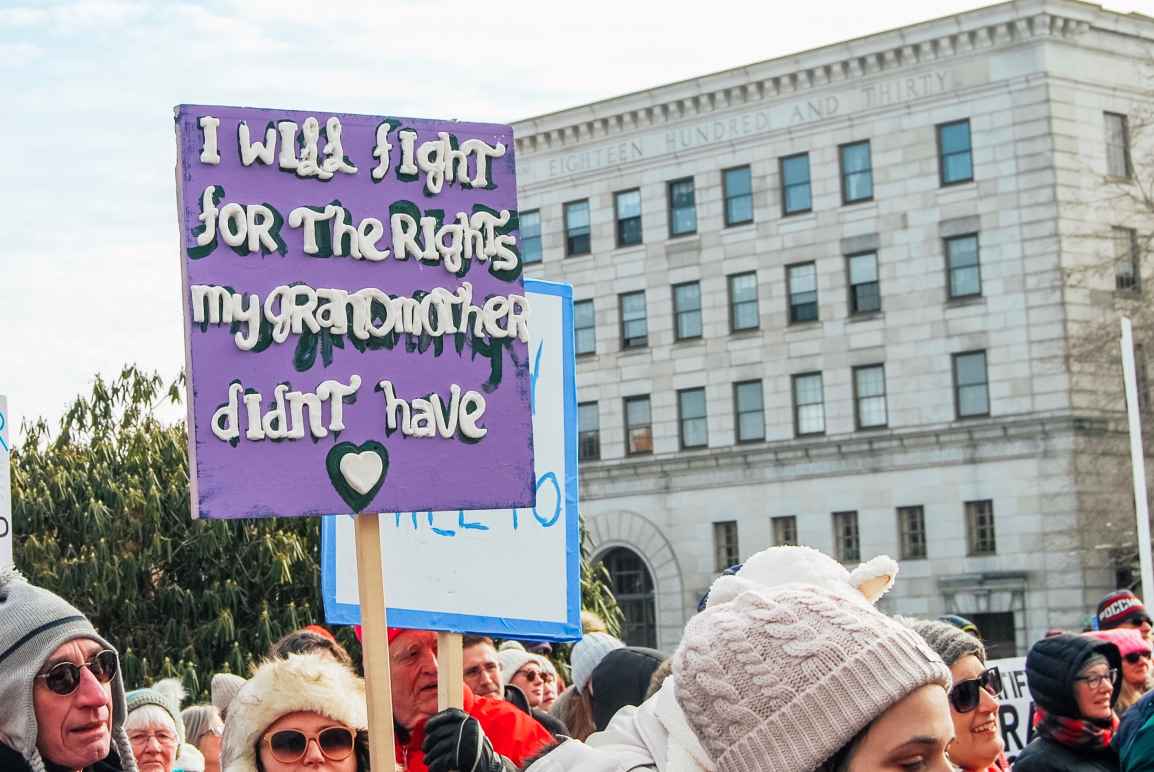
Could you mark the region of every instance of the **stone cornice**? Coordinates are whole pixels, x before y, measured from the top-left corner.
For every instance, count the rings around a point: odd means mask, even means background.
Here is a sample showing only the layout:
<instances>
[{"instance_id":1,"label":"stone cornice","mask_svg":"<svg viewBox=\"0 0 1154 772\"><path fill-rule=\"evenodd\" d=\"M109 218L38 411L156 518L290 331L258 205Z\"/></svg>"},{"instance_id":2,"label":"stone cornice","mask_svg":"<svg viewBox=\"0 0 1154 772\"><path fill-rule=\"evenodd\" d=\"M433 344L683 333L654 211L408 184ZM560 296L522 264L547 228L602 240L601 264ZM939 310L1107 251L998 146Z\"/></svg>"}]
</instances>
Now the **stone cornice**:
<instances>
[{"instance_id":1,"label":"stone cornice","mask_svg":"<svg viewBox=\"0 0 1154 772\"><path fill-rule=\"evenodd\" d=\"M1076 39L1093 29L1154 40L1154 19L1136 14L1122 15L1076 0L1015 0L1002 4L692 79L520 121L513 124L517 153L531 155L625 135L633 131L662 126L744 105L752 106L780 98L800 96L828 85L850 82L930 63L940 63L977 51L1013 45L1036 39Z\"/></svg>"}]
</instances>

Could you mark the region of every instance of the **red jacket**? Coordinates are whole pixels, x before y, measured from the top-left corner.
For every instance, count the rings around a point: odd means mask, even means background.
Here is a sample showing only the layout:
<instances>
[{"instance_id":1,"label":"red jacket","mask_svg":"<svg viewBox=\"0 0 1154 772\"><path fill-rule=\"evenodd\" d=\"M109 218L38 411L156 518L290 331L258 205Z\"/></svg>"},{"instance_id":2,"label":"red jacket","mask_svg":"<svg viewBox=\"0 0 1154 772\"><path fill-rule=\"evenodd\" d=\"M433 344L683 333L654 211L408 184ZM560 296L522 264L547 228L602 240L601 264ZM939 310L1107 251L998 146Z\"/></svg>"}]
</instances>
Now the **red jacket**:
<instances>
[{"instance_id":1,"label":"red jacket","mask_svg":"<svg viewBox=\"0 0 1154 772\"><path fill-rule=\"evenodd\" d=\"M477 697L465 685L463 704L464 711L477 719L496 752L508 758L518 766L522 766L524 761L556 741L551 733L535 720L514 705L504 700L488 697ZM408 772L427 772L421 747L425 738L425 720L412 729L407 743L402 744L399 737L396 741L396 761Z\"/></svg>"}]
</instances>

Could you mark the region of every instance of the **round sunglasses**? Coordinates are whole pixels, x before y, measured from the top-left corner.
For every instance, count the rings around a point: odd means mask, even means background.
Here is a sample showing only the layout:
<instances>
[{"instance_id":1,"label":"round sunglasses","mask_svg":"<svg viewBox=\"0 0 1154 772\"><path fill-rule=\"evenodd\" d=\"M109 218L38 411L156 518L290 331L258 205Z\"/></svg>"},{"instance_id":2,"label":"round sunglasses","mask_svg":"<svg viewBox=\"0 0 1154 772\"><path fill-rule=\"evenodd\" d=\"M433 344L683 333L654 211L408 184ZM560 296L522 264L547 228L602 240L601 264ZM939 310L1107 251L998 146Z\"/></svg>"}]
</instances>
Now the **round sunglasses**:
<instances>
[{"instance_id":1,"label":"round sunglasses","mask_svg":"<svg viewBox=\"0 0 1154 772\"><path fill-rule=\"evenodd\" d=\"M999 671L996 667L985 670L978 678L962 681L954 685L949 694L949 701L954 710L959 713L967 713L976 709L980 703L981 691L985 690L990 696L995 697L1002 692L1002 679Z\"/></svg>"},{"instance_id":2,"label":"round sunglasses","mask_svg":"<svg viewBox=\"0 0 1154 772\"><path fill-rule=\"evenodd\" d=\"M97 653L89 660L79 665L69 662L61 662L54 665L44 672L36 675L35 678L43 680L47 688L54 693L63 696L71 695L80 685L82 668L87 668L100 684L107 684L116 676L118 669L118 657L114 651L106 649Z\"/></svg>"},{"instance_id":3,"label":"round sunglasses","mask_svg":"<svg viewBox=\"0 0 1154 772\"><path fill-rule=\"evenodd\" d=\"M289 729L278 731L266 736L264 741L274 759L283 764L293 764L303 758L307 751L309 742L315 740L322 755L330 761L341 761L349 757L354 750L355 736L353 731L344 727L330 727L315 735L307 735L299 730Z\"/></svg>"},{"instance_id":4,"label":"round sunglasses","mask_svg":"<svg viewBox=\"0 0 1154 772\"><path fill-rule=\"evenodd\" d=\"M543 671L531 670L521 670L516 674L524 677L529 684L535 684L539 678L543 683L547 684L555 680L554 675Z\"/></svg>"}]
</instances>

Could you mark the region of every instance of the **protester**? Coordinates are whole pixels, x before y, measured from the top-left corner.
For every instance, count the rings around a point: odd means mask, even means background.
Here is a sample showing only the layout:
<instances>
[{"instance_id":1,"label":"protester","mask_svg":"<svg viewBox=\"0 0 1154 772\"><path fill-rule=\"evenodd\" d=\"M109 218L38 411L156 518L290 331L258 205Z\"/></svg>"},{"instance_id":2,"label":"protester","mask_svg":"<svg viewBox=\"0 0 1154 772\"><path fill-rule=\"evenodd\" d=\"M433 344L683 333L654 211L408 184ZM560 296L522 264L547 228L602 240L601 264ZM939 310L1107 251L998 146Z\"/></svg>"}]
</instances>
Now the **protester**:
<instances>
[{"instance_id":1,"label":"protester","mask_svg":"<svg viewBox=\"0 0 1154 772\"><path fill-rule=\"evenodd\" d=\"M223 720L227 720L228 708L232 700L244 684L246 679L231 673L217 673L212 677L210 687L211 701Z\"/></svg>"},{"instance_id":2,"label":"protester","mask_svg":"<svg viewBox=\"0 0 1154 772\"><path fill-rule=\"evenodd\" d=\"M464 681L476 696L502 698L504 693L504 685L497 651L491 638L484 636L475 636L465 635L462 639Z\"/></svg>"},{"instance_id":3,"label":"protester","mask_svg":"<svg viewBox=\"0 0 1154 772\"><path fill-rule=\"evenodd\" d=\"M328 657L315 654L292 654L285 658L270 659L261 664L232 700L225 726L222 745L222 765L224 772L294 772L301 768L314 769L323 768L327 772L369 772L368 725L364 683L350 669Z\"/></svg>"},{"instance_id":4,"label":"protester","mask_svg":"<svg viewBox=\"0 0 1154 772\"><path fill-rule=\"evenodd\" d=\"M438 691L437 638L434 632L389 628L388 636L397 761L408 772L513 768L553 742L553 737L545 727L510 703L493 697L477 697L465 684L463 710L447 710L437 715Z\"/></svg>"},{"instance_id":5,"label":"protester","mask_svg":"<svg viewBox=\"0 0 1154 772\"><path fill-rule=\"evenodd\" d=\"M1117 645L1082 635L1063 635L1039 640L1030 650L1026 659L1026 672L1029 689L1035 703L1035 738L1018 756L1014 765L1015 772L1107 772L1119 770L1118 753L1110 746L1119 722L1112 709L1119 696L1121 659Z\"/></svg>"},{"instance_id":6,"label":"protester","mask_svg":"<svg viewBox=\"0 0 1154 772\"><path fill-rule=\"evenodd\" d=\"M562 684L559 674L553 662L547 657L543 657L542 664L543 671L542 676L544 684L543 694L541 703L539 707L544 711L549 711L556 701Z\"/></svg>"},{"instance_id":7,"label":"protester","mask_svg":"<svg viewBox=\"0 0 1154 772\"><path fill-rule=\"evenodd\" d=\"M316 625L312 625L289 633L270 646L269 657L283 658L291 654L317 654L328 657L349 668L353 668L353 662L346 649L337 642L334 636L324 628Z\"/></svg>"},{"instance_id":8,"label":"protester","mask_svg":"<svg viewBox=\"0 0 1154 772\"><path fill-rule=\"evenodd\" d=\"M1123 772L1154 772L1154 692L1150 692L1137 702L1121 719L1113 744L1119 753Z\"/></svg>"},{"instance_id":9,"label":"protester","mask_svg":"<svg viewBox=\"0 0 1154 772\"><path fill-rule=\"evenodd\" d=\"M654 649L628 646L608 653L594 670L590 679L593 721L598 731L604 730L618 710L628 705L640 705L644 700L654 673L665 659L664 655Z\"/></svg>"},{"instance_id":10,"label":"protester","mask_svg":"<svg viewBox=\"0 0 1154 772\"><path fill-rule=\"evenodd\" d=\"M195 746L205 759L205 772L220 772L221 736L223 732L224 723L215 707L211 705L194 705L182 711L181 716L186 732L186 742Z\"/></svg>"},{"instance_id":11,"label":"protester","mask_svg":"<svg viewBox=\"0 0 1154 772\"><path fill-rule=\"evenodd\" d=\"M966 626L950 622L903 619L943 660L950 669L952 680L949 699L956 736L948 751L951 762L963 772L995 772L1009 768L1003 753L1004 744L999 725L999 694L1002 687L1000 674L996 668L987 668L985 649L981 641L966 631Z\"/></svg>"},{"instance_id":12,"label":"protester","mask_svg":"<svg viewBox=\"0 0 1154 772\"><path fill-rule=\"evenodd\" d=\"M62 770L92 772L135 772L136 766L124 724L127 712L118 655L81 612L54 593L28 583L17 571L0 568L0 707L0 768L6 772L42 772Z\"/></svg>"},{"instance_id":13,"label":"protester","mask_svg":"<svg viewBox=\"0 0 1154 772\"><path fill-rule=\"evenodd\" d=\"M593 716L592 694L588 685L593 671L609 652L625 647L624 643L615 637L603 632L587 633L572 649L570 656L570 664L573 683L558 698L551 711L569 730L569 736L578 740L584 740L597 729Z\"/></svg>"},{"instance_id":14,"label":"protester","mask_svg":"<svg viewBox=\"0 0 1154 772\"><path fill-rule=\"evenodd\" d=\"M1151 673L1151 662L1152 644L1144 638L1138 630L1126 628L1119 628L1111 630L1090 632L1085 635L1115 644L1122 658L1121 672L1122 671L1120 695L1114 708L1116 715L1123 716L1147 692Z\"/></svg>"},{"instance_id":15,"label":"protester","mask_svg":"<svg viewBox=\"0 0 1154 772\"><path fill-rule=\"evenodd\" d=\"M871 606L891 584L896 565L885 559L886 575L875 572L881 565L873 561L852 575L816 551L785 553L768 550L765 561L747 560L743 571L754 565L753 578L725 577L714 583L706 609L690 621L674 659L674 672L654 697L638 707L619 710L606 731L592 735L586 744L568 740L529 767L531 772L624 770L647 767L665 771L742 770L869 772L911 770L948 772L946 749L954 735L947 697L950 670L916 633ZM765 562L789 564L788 579L759 576Z\"/></svg>"},{"instance_id":16,"label":"protester","mask_svg":"<svg viewBox=\"0 0 1154 772\"><path fill-rule=\"evenodd\" d=\"M1137 629L1146 640L1154 642L1154 634L1151 619L1140 599L1130 590L1118 590L1104 597L1098 606L1096 620L1098 630L1109 630L1123 627Z\"/></svg>"},{"instance_id":17,"label":"protester","mask_svg":"<svg viewBox=\"0 0 1154 772\"><path fill-rule=\"evenodd\" d=\"M172 772L177 757L184 742L184 728L179 705L180 698L155 685L150 688L138 689L128 693L125 698L128 712L125 727L140 772Z\"/></svg>"},{"instance_id":18,"label":"protester","mask_svg":"<svg viewBox=\"0 0 1154 772\"><path fill-rule=\"evenodd\" d=\"M516 686L526 697L530 707L539 707L544 699L545 683L544 679L545 667L545 659L540 655L526 651L520 644L514 641L505 641L497 655L500 666L502 679L506 685Z\"/></svg>"}]
</instances>

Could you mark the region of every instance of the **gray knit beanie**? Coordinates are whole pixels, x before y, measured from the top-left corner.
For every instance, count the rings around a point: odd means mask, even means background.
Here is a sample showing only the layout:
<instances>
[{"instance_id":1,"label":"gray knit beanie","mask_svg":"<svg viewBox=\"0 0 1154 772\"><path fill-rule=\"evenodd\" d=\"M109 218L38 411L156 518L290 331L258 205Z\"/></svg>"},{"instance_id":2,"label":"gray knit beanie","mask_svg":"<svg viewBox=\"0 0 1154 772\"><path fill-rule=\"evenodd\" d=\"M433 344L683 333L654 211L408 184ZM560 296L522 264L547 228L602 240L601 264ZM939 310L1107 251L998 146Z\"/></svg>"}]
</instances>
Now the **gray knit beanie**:
<instances>
[{"instance_id":1,"label":"gray knit beanie","mask_svg":"<svg viewBox=\"0 0 1154 772\"><path fill-rule=\"evenodd\" d=\"M962 657L972 655L984 663L986 659L986 652L981 641L972 635L948 623L910 618L898 617L896 618L918 633L926 642L943 660L948 667L952 667Z\"/></svg>"},{"instance_id":2,"label":"gray knit beanie","mask_svg":"<svg viewBox=\"0 0 1154 772\"><path fill-rule=\"evenodd\" d=\"M920 687L934 683L949 689L950 671L919 635L866 603L818 586L792 584L769 588L753 588L690 619L674 660L675 694L687 720L720 772L812 772L888 709Z\"/></svg>"},{"instance_id":3,"label":"gray knit beanie","mask_svg":"<svg viewBox=\"0 0 1154 772\"><path fill-rule=\"evenodd\" d=\"M34 681L43 664L56 649L71 640L90 639L115 652L115 648L99 635L84 614L52 592L30 584L13 568L2 568L0 572L0 661L0 702L5 708L0 714L0 733L7 745L22 755L33 772L46 772L45 762L37 748L39 730L34 707ZM125 772L136 772L136 764L124 726L127 711L122 677L119 670L112 682L112 745Z\"/></svg>"},{"instance_id":4,"label":"gray knit beanie","mask_svg":"<svg viewBox=\"0 0 1154 772\"><path fill-rule=\"evenodd\" d=\"M573 682L579 691L583 690L590 680L593 671L608 653L617 649L624 648L625 644L617 638L607 633L594 632L585 634L579 642L573 646L570 656L571 672Z\"/></svg>"},{"instance_id":5,"label":"gray knit beanie","mask_svg":"<svg viewBox=\"0 0 1154 772\"><path fill-rule=\"evenodd\" d=\"M186 736L186 742L193 745L199 745L201 738L208 734L222 735L223 731L223 721L220 717L218 710L212 705L205 704L190 706L182 711L181 716L185 726Z\"/></svg>"},{"instance_id":6,"label":"gray knit beanie","mask_svg":"<svg viewBox=\"0 0 1154 772\"><path fill-rule=\"evenodd\" d=\"M126 703L129 714L138 709L147 705L153 705L161 708L171 718L177 734L178 744L184 744L186 740L185 728L178 702L174 702L171 697L159 690L154 687L138 689L130 692L126 695Z\"/></svg>"},{"instance_id":7,"label":"gray knit beanie","mask_svg":"<svg viewBox=\"0 0 1154 772\"><path fill-rule=\"evenodd\" d=\"M218 711L223 719L227 719L228 708L232 701L247 681L242 677L231 673L218 673L213 675L210 686L212 704Z\"/></svg>"}]
</instances>

